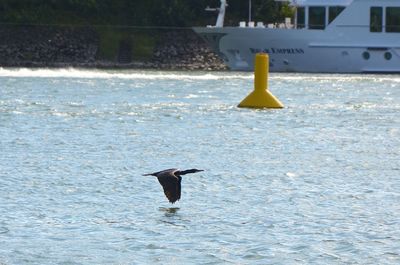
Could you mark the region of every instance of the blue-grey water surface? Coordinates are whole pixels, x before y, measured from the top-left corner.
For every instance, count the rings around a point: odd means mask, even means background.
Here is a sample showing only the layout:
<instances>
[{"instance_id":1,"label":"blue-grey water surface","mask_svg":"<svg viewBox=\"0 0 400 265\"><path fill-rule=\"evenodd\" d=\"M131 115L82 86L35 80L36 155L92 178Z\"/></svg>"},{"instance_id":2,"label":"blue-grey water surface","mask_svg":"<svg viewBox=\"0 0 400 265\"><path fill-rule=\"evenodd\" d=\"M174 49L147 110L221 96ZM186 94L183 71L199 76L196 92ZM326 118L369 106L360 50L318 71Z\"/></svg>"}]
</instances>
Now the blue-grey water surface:
<instances>
[{"instance_id":1,"label":"blue-grey water surface","mask_svg":"<svg viewBox=\"0 0 400 265\"><path fill-rule=\"evenodd\" d=\"M66 69L54 70L0 69L0 264L282 264L400 264L400 75L349 75L271 74L269 85L271 91L286 107L278 110L239 109L235 106L252 90L253 77L250 73L218 72L96 71ZM181 200L173 205L168 203L157 180L142 174L173 167L205 169L200 173L184 176Z\"/></svg>"}]
</instances>

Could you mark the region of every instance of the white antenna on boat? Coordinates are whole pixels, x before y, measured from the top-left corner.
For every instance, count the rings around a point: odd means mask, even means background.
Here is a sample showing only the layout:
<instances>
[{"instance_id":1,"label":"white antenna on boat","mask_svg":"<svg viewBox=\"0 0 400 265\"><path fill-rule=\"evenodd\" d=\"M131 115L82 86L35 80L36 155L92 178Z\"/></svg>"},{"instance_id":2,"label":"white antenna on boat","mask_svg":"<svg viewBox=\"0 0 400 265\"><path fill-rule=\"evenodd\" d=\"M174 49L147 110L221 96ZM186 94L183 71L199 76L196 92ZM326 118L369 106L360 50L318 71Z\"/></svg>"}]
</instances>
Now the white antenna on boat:
<instances>
[{"instance_id":1,"label":"white antenna on boat","mask_svg":"<svg viewBox=\"0 0 400 265\"><path fill-rule=\"evenodd\" d=\"M219 8L214 8L206 7L205 11L216 11L220 12L218 14L217 20L215 26L216 27L223 27L224 23L225 12L226 8L228 5L226 0L220 0L221 4Z\"/></svg>"}]
</instances>

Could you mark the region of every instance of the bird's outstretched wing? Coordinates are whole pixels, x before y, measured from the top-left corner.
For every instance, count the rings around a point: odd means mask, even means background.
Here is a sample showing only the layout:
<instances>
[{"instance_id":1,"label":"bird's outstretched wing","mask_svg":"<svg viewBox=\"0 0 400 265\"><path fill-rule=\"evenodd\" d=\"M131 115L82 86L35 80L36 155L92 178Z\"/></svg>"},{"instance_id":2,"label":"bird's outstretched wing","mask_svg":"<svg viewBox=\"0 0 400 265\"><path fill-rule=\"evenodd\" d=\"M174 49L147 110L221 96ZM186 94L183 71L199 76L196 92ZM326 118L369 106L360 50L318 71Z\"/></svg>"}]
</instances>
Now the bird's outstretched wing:
<instances>
[{"instance_id":1,"label":"bird's outstretched wing","mask_svg":"<svg viewBox=\"0 0 400 265\"><path fill-rule=\"evenodd\" d=\"M174 203L181 198L181 177L172 175L171 176L165 177L158 177L158 180L162 186L164 191L165 196L168 198L169 202Z\"/></svg>"},{"instance_id":2,"label":"bird's outstretched wing","mask_svg":"<svg viewBox=\"0 0 400 265\"><path fill-rule=\"evenodd\" d=\"M152 173L143 174L143 176L151 176L149 175L156 176L170 174L174 174L174 172L178 171L178 169L172 168L170 169L168 169Z\"/></svg>"}]
</instances>

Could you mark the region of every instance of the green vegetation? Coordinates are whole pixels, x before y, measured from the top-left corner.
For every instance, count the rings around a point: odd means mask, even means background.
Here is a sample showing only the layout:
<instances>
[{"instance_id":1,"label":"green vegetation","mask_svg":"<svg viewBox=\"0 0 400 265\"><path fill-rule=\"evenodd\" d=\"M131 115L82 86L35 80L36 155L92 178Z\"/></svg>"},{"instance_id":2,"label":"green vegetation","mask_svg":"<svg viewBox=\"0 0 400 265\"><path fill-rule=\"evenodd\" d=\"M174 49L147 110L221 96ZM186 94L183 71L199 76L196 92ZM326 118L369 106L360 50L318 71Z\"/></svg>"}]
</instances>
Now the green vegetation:
<instances>
[{"instance_id":1,"label":"green vegetation","mask_svg":"<svg viewBox=\"0 0 400 265\"><path fill-rule=\"evenodd\" d=\"M110 0L10 0L0 0L0 23L31 24L81 25L110 25L129 26L176 27L186 27L197 26L214 23L216 15L203 10L207 6L218 7L220 3L219 0ZM287 5L273 0L252 0L253 12L253 17L259 21L270 22L283 21L284 15L288 13ZM228 0L229 5L226 20L227 24L232 24L236 25L238 21L247 19L248 15L248 1L242 0ZM283 13L281 9L284 5Z\"/></svg>"},{"instance_id":2,"label":"green vegetation","mask_svg":"<svg viewBox=\"0 0 400 265\"><path fill-rule=\"evenodd\" d=\"M219 7L220 0L0 0L0 25L5 26L9 25L66 26L70 28L88 26L96 31L99 42L97 57L101 59L113 61L117 59L121 45L128 45L132 58L146 61L151 57L161 32L166 28L189 28L193 26L203 26L215 23L217 14L204 11L205 7ZM252 0L252 16L254 20L266 23L277 22L283 22L284 17L291 13L291 8L284 3L271 0ZM248 20L248 0L228 0L228 7L225 21L225 25L238 25L238 21Z\"/></svg>"},{"instance_id":3,"label":"green vegetation","mask_svg":"<svg viewBox=\"0 0 400 265\"><path fill-rule=\"evenodd\" d=\"M119 46L120 41L124 38L126 38L128 34L123 34L120 32L113 29L115 28L108 27L98 28L97 32L99 35L99 52L98 57L103 59L110 60L112 61L116 59L116 55L118 54Z\"/></svg>"},{"instance_id":4,"label":"green vegetation","mask_svg":"<svg viewBox=\"0 0 400 265\"><path fill-rule=\"evenodd\" d=\"M98 56L99 58L112 61L115 60L118 53L120 47L120 43L124 41L132 46L132 52L131 56L137 60L146 61L150 59L153 54L154 49L158 39L158 35L151 31L134 30L124 29L116 29L112 27L99 27L96 31L99 36L99 52Z\"/></svg>"},{"instance_id":5,"label":"green vegetation","mask_svg":"<svg viewBox=\"0 0 400 265\"><path fill-rule=\"evenodd\" d=\"M150 34L146 33L139 33L141 32L134 34L133 44L132 57L141 60L145 61L149 59L153 55L153 51L155 47L156 43L158 39L157 35Z\"/></svg>"}]
</instances>

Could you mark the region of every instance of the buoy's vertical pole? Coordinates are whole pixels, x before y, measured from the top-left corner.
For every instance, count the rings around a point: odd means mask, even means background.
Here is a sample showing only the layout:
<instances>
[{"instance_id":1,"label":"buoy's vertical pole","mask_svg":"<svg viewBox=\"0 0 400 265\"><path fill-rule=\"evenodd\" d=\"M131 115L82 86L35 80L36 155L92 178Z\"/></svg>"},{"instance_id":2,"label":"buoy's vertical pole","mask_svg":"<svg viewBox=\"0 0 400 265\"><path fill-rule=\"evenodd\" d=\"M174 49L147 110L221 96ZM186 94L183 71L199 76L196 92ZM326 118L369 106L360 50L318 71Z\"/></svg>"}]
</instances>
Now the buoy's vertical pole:
<instances>
[{"instance_id":1,"label":"buoy's vertical pole","mask_svg":"<svg viewBox=\"0 0 400 265\"><path fill-rule=\"evenodd\" d=\"M265 90L268 89L268 85L269 65L269 58L267 54L256 54L255 64L254 71L254 89L260 90L259 89Z\"/></svg>"},{"instance_id":2,"label":"buoy's vertical pole","mask_svg":"<svg viewBox=\"0 0 400 265\"><path fill-rule=\"evenodd\" d=\"M283 108L283 104L275 97L268 91L268 85L269 63L269 58L267 54L263 53L258 53L255 58L254 81L254 91L247 96L237 107L258 108Z\"/></svg>"}]
</instances>

